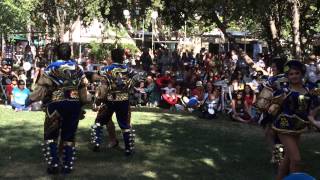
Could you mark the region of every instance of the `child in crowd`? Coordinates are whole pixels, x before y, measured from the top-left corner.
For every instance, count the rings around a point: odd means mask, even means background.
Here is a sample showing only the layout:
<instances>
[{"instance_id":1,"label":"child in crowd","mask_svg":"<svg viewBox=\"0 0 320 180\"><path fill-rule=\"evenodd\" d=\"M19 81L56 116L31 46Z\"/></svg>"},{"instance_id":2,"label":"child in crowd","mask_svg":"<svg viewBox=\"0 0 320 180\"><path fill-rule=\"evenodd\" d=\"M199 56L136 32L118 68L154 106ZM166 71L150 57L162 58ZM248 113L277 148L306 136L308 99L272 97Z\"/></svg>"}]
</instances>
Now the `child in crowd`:
<instances>
[{"instance_id":1,"label":"child in crowd","mask_svg":"<svg viewBox=\"0 0 320 180\"><path fill-rule=\"evenodd\" d=\"M236 91L233 99L232 102L232 118L237 121L239 121L245 123L249 123L251 118L247 108L246 109L243 93L243 91L238 91L237 93Z\"/></svg>"},{"instance_id":2,"label":"child in crowd","mask_svg":"<svg viewBox=\"0 0 320 180\"><path fill-rule=\"evenodd\" d=\"M5 90L6 88L6 94L8 98L8 104L11 104L11 98L8 97L11 97L13 89L16 87L17 87L17 78L15 77L13 77L11 83L7 85L6 86Z\"/></svg>"},{"instance_id":3,"label":"child in crowd","mask_svg":"<svg viewBox=\"0 0 320 180\"><path fill-rule=\"evenodd\" d=\"M214 93L209 94L207 99L204 102L202 110L202 117L208 119L215 119L216 117L216 113L218 112L219 108L220 98L220 94L218 90L216 89L212 92Z\"/></svg>"},{"instance_id":4,"label":"child in crowd","mask_svg":"<svg viewBox=\"0 0 320 180\"><path fill-rule=\"evenodd\" d=\"M161 89L163 90L165 95L172 97L174 100L176 97L176 88L174 88L172 82L169 82L167 87Z\"/></svg>"},{"instance_id":5,"label":"child in crowd","mask_svg":"<svg viewBox=\"0 0 320 180\"><path fill-rule=\"evenodd\" d=\"M147 94L144 89L145 88L145 84L142 80L139 85L139 87L135 87L135 96L137 99L137 106L141 106L146 104L147 100Z\"/></svg>"},{"instance_id":6,"label":"child in crowd","mask_svg":"<svg viewBox=\"0 0 320 180\"><path fill-rule=\"evenodd\" d=\"M244 98L243 96L245 106L248 111L249 115L252 117L256 116L255 115L255 112L253 107L253 103L254 104L256 100L256 96L250 85L245 85L244 94Z\"/></svg>"},{"instance_id":7,"label":"child in crowd","mask_svg":"<svg viewBox=\"0 0 320 180\"><path fill-rule=\"evenodd\" d=\"M173 83L171 82L169 82L167 87L163 88L160 89L165 92L162 95L163 100L170 105L170 109L173 110L174 107L178 100L178 98L176 92L176 88L173 87Z\"/></svg>"}]
</instances>

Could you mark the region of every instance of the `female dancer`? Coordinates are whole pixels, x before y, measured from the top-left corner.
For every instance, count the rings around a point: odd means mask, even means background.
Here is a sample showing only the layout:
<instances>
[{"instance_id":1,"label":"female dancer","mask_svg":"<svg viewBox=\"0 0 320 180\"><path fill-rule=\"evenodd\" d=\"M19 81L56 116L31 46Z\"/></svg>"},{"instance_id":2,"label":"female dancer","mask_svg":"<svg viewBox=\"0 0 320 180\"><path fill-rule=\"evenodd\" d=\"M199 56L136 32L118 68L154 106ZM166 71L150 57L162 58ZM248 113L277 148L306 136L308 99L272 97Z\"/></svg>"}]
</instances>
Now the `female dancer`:
<instances>
[{"instance_id":1,"label":"female dancer","mask_svg":"<svg viewBox=\"0 0 320 180\"><path fill-rule=\"evenodd\" d=\"M299 61L294 60L287 63L287 68L288 70L286 74L289 82L282 85L274 92L274 97L271 105L268 112L276 117L273 122L272 128L277 134L281 142L284 146L286 152L284 158L281 162L278 169L277 180L281 180L290 173L297 172L301 171L301 158L299 148L299 141L301 133L306 129L308 124L311 122L307 120L310 115L310 109L316 109L318 105L317 96L313 92L313 87L309 84L304 83L303 79L305 72L305 66Z\"/></svg>"}]
</instances>

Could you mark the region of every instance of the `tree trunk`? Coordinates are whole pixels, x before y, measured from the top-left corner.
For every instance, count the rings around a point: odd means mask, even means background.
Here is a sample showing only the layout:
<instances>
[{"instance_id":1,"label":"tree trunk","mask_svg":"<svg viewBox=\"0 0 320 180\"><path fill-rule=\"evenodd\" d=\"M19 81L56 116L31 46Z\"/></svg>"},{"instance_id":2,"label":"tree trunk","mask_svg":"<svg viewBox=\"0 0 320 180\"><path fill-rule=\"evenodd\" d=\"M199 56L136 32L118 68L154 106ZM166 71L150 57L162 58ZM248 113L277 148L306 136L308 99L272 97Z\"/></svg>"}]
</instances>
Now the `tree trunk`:
<instances>
[{"instance_id":1,"label":"tree trunk","mask_svg":"<svg viewBox=\"0 0 320 180\"><path fill-rule=\"evenodd\" d=\"M292 20L292 24L293 40L293 55L296 59L300 59L301 57L301 53L300 36L300 29L299 31L300 25L300 16L299 9L298 4L299 6L299 0L289 0L289 3L291 3Z\"/></svg>"},{"instance_id":2,"label":"tree trunk","mask_svg":"<svg viewBox=\"0 0 320 180\"><path fill-rule=\"evenodd\" d=\"M64 42L64 38L63 38L65 31L65 16L66 12L64 8L63 7L63 1L57 0L56 3L57 6L56 9L57 25L55 29L56 31L56 36L57 34L56 38L60 43Z\"/></svg>"},{"instance_id":3,"label":"tree trunk","mask_svg":"<svg viewBox=\"0 0 320 180\"><path fill-rule=\"evenodd\" d=\"M283 51L278 34L277 28L275 22L275 21L272 15L271 14L268 18L269 28L270 28L272 48L273 56L281 56L283 53Z\"/></svg>"},{"instance_id":4,"label":"tree trunk","mask_svg":"<svg viewBox=\"0 0 320 180\"><path fill-rule=\"evenodd\" d=\"M232 38L232 35L228 33L227 32L227 28L220 20L217 14L215 12L213 15L213 20L216 24L220 30L221 30L224 35L228 40L230 42L235 44L235 40L233 36Z\"/></svg>"},{"instance_id":5,"label":"tree trunk","mask_svg":"<svg viewBox=\"0 0 320 180\"><path fill-rule=\"evenodd\" d=\"M1 52L2 52L1 57L4 58L5 56L5 48L6 44L5 41L5 37L4 33L1 33L1 49L2 47Z\"/></svg>"},{"instance_id":6,"label":"tree trunk","mask_svg":"<svg viewBox=\"0 0 320 180\"><path fill-rule=\"evenodd\" d=\"M32 38L31 39L32 34L32 28L30 22L27 24L27 36L28 44L31 45L32 43L31 44Z\"/></svg>"}]
</instances>

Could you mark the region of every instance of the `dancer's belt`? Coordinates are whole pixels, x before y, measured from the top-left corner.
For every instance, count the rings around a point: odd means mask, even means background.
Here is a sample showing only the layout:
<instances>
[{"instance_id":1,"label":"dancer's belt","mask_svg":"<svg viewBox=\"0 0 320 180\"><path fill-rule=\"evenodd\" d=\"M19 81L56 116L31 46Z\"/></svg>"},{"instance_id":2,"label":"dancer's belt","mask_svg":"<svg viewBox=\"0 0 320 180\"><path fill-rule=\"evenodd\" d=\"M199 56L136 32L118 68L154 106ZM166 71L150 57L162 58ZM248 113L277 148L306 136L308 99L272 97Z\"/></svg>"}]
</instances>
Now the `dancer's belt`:
<instances>
[{"instance_id":1,"label":"dancer's belt","mask_svg":"<svg viewBox=\"0 0 320 180\"><path fill-rule=\"evenodd\" d=\"M53 91L51 101L52 99L52 102L58 101L69 100L79 100L79 94L78 90L74 89L57 89L59 90Z\"/></svg>"},{"instance_id":2,"label":"dancer's belt","mask_svg":"<svg viewBox=\"0 0 320 180\"><path fill-rule=\"evenodd\" d=\"M114 92L116 93L108 93L107 96L107 100L110 101L122 101L129 100L129 94L127 93L120 93Z\"/></svg>"}]
</instances>

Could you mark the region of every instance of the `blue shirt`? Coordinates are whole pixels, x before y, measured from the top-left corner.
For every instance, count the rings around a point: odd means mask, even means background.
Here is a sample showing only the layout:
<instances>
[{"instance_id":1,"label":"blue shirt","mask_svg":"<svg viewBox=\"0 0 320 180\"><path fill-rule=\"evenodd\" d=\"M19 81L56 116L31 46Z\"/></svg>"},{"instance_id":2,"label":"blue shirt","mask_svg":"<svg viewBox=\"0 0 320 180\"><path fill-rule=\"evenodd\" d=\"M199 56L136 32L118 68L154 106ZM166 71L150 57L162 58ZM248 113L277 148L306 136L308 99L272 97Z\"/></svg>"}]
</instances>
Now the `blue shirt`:
<instances>
[{"instance_id":1,"label":"blue shirt","mask_svg":"<svg viewBox=\"0 0 320 180\"><path fill-rule=\"evenodd\" d=\"M25 100L26 100L30 93L30 90L27 88L25 88L22 90L17 87L15 87L12 92L13 97L13 101L18 104L23 105L25 104Z\"/></svg>"}]
</instances>

